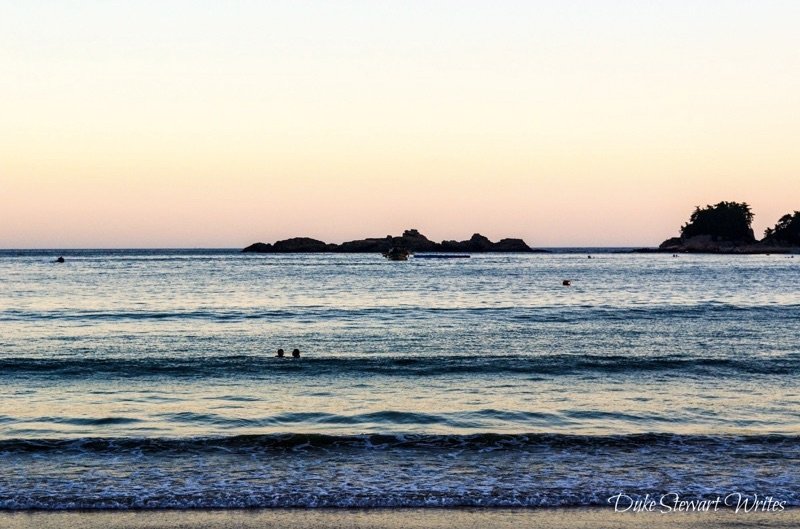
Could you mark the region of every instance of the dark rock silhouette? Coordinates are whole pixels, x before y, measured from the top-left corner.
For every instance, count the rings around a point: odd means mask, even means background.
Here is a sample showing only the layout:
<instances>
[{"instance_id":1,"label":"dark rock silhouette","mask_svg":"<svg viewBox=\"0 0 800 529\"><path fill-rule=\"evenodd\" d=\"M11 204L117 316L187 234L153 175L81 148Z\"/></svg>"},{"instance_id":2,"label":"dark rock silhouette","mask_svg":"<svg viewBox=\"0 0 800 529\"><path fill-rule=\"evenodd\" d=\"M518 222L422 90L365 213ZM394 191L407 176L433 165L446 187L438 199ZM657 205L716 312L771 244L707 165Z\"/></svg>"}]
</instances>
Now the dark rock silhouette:
<instances>
[{"instance_id":1,"label":"dark rock silhouette","mask_svg":"<svg viewBox=\"0 0 800 529\"><path fill-rule=\"evenodd\" d=\"M242 251L246 252L267 253L309 253L330 252L335 251L336 245L329 244L315 239L304 237L299 237L278 241L274 244L256 243L249 246Z\"/></svg>"},{"instance_id":2,"label":"dark rock silhouette","mask_svg":"<svg viewBox=\"0 0 800 529\"><path fill-rule=\"evenodd\" d=\"M250 245L242 250L243 252L264 253L269 253L274 251L272 244L260 242Z\"/></svg>"},{"instance_id":3,"label":"dark rock silhouette","mask_svg":"<svg viewBox=\"0 0 800 529\"><path fill-rule=\"evenodd\" d=\"M330 245L315 239L303 237L298 237L276 242L273 246L275 251L287 253L304 252L323 252L330 251L335 248L335 245Z\"/></svg>"},{"instance_id":4,"label":"dark rock silhouette","mask_svg":"<svg viewBox=\"0 0 800 529\"><path fill-rule=\"evenodd\" d=\"M504 238L494 244L491 251L498 252L525 252L534 251L541 252L545 250L532 250L522 239L514 238Z\"/></svg>"},{"instance_id":5,"label":"dark rock silhouette","mask_svg":"<svg viewBox=\"0 0 800 529\"><path fill-rule=\"evenodd\" d=\"M685 238L671 238L659 245L659 250L666 252L684 252L707 253L745 253L744 250L753 246L753 242L724 240L718 239L711 235L696 235L696 236Z\"/></svg>"},{"instance_id":6,"label":"dark rock silhouette","mask_svg":"<svg viewBox=\"0 0 800 529\"><path fill-rule=\"evenodd\" d=\"M404 248L413 252L439 251L441 250L440 245L430 240L415 229L404 230L402 237L393 237L393 242L394 246Z\"/></svg>"},{"instance_id":7,"label":"dark rock silhouette","mask_svg":"<svg viewBox=\"0 0 800 529\"><path fill-rule=\"evenodd\" d=\"M389 251L393 246L393 239L390 235L383 238L370 238L362 240L357 240L345 242L338 246L336 251L346 253L383 253Z\"/></svg>"},{"instance_id":8,"label":"dark rock silhouette","mask_svg":"<svg viewBox=\"0 0 800 529\"><path fill-rule=\"evenodd\" d=\"M715 205L709 205L704 208L697 207L686 224L681 229L681 236L665 240L655 251L663 252L720 253L758 254L765 253L787 253L800 251L800 212L782 217L774 228L767 229L763 240L757 242L751 226L753 215L748 204L722 201Z\"/></svg>"},{"instance_id":9,"label":"dark rock silhouette","mask_svg":"<svg viewBox=\"0 0 800 529\"><path fill-rule=\"evenodd\" d=\"M338 246L334 251L345 253L367 253L378 252L383 253L387 252L393 248L399 248L406 249L410 251L437 251L437 243L431 241L421 234L415 229L405 230L402 236L397 237L389 235L383 238L370 238L345 242Z\"/></svg>"},{"instance_id":10,"label":"dark rock silhouette","mask_svg":"<svg viewBox=\"0 0 800 529\"><path fill-rule=\"evenodd\" d=\"M441 245L444 251L459 252L488 252L494 245L490 240L481 234L475 233L469 240L460 242L456 241L443 241Z\"/></svg>"},{"instance_id":11,"label":"dark rock silhouette","mask_svg":"<svg viewBox=\"0 0 800 529\"><path fill-rule=\"evenodd\" d=\"M300 253L323 252L354 253L384 253L389 251L393 248L401 248L413 252L458 252L471 253L494 252L521 252L528 253L545 251L532 249L521 239L505 238L495 243L484 236L476 233L468 241L445 241L438 243L432 241L415 229L408 229L400 236L394 236L388 235L382 238L370 238L345 242L339 245L325 243L321 241L305 237L295 238L279 241L273 244L261 243L256 243L244 248L242 252L267 253Z\"/></svg>"},{"instance_id":12,"label":"dark rock silhouette","mask_svg":"<svg viewBox=\"0 0 800 529\"><path fill-rule=\"evenodd\" d=\"M738 249L754 244L756 240L751 226L753 215L748 204L722 201L714 205L708 205L704 208L696 207L688 222L681 227L681 235L664 241L659 247L660 251L670 252L733 253Z\"/></svg>"}]
</instances>

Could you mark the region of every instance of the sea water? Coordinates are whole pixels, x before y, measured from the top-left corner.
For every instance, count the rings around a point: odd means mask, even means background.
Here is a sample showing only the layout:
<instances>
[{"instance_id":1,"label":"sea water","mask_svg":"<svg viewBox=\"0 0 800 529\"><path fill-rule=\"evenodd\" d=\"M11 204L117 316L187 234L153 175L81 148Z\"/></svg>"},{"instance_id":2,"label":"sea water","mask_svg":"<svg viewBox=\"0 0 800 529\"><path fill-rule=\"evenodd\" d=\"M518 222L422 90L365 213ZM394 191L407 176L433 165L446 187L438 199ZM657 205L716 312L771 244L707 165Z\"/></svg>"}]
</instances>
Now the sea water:
<instances>
[{"instance_id":1,"label":"sea water","mask_svg":"<svg viewBox=\"0 0 800 529\"><path fill-rule=\"evenodd\" d=\"M474 255L469 259L390 262L375 254L252 255L230 250L65 250L66 263L55 264L56 251L0 251L0 509L220 507L540 506L607 505L609 497L677 494L689 500L733 493L766 495L800 506L800 260L785 256L730 256L641 254L592 250L525 254ZM275 358L276 349L301 349L301 359Z\"/></svg>"}]
</instances>

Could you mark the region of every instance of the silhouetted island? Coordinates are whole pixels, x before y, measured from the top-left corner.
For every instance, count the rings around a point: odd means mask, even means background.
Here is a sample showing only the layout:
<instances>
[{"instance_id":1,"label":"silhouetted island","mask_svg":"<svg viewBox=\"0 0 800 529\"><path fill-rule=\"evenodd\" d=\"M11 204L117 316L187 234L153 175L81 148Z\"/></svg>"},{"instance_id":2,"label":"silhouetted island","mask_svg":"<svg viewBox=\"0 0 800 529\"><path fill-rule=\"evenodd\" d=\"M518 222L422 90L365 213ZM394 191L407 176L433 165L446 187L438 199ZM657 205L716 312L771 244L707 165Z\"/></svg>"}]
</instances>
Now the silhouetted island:
<instances>
[{"instance_id":1,"label":"silhouetted island","mask_svg":"<svg viewBox=\"0 0 800 529\"><path fill-rule=\"evenodd\" d=\"M277 241L273 244L258 242L244 248L242 252L267 253L319 253L324 252L347 253L383 253L395 248L403 248L413 252L454 252L475 253L498 252L509 253L513 252L528 253L546 251L530 248L523 239L505 238L497 242L492 242L486 237L476 233L467 241L443 241L439 243L430 240L415 229L410 229L403 232L402 237L388 235L382 238L370 238L345 242L341 244L326 243L312 238L300 237Z\"/></svg>"},{"instance_id":2,"label":"silhouetted island","mask_svg":"<svg viewBox=\"0 0 800 529\"><path fill-rule=\"evenodd\" d=\"M800 253L800 212L784 215L774 227L766 230L763 239L757 240L751 227L754 216L748 203L728 202L723 201L703 208L697 207L686 224L682 226L680 236L667 239L655 250L642 249L637 251L708 253L752 254L783 253Z\"/></svg>"}]
</instances>

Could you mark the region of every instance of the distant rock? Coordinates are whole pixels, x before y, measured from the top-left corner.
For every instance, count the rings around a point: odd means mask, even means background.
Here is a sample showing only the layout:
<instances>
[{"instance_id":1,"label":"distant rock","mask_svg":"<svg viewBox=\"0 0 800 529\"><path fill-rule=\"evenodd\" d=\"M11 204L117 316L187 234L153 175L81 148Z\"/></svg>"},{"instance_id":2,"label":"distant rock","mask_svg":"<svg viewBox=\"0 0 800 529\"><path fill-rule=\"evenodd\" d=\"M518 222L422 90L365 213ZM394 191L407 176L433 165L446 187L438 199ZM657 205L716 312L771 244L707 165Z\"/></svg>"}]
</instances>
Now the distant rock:
<instances>
[{"instance_id":1,"label":"distant rock","mask_svg":"<svg viewBox=\"0 0 800 529\"><path fill-rule=\"evenodd\" d=\"M257 242L248 246L242 250L242 252L261 253L269 253L273 251L273 246L270 244L261 242Z\"/></svg>"},{"instance_id":2,"label":"distant rock","mask_svg":"<svg viewBox=\"0 0 800 529\"><path fill-rule=\"evenodd\" d=\"M393 246L393 238L387 235L385 238L372 238L350 241L342 243L335 251L343 253L382 253L390 250Z\"/></svg>"},{"instance_id":3,"label":"distant rock","mask_svg":"<svg viewBox=\"0 0 800 529\"><path fill-rule=\"evenodd\" d=\"M672 252L723 253L733 253L742 248L752 245L756 242L751 225L753 217L749 204L743 203L722 201L714 205L708 205L703 208L696 207L688 222L681 227L681 235L666 240L659 247L659 251Z\"/></svg>"},{"instance_id":4,"label":"distant rock","mask_svg":"<svg viewBox=\"0 0 800 529\"><path fill-rule=\"evenodd\" d=\"M517 252L528 253L545 251L532 249L522 239L506 238L494 243L484 236L476 233L468 241L446 241L439 243L432 241L415 229L408 229L400 236L394 236L388 235L382 238L370 238L345 242L339 245L326 243L318 240L304 237L294 238L278 241L274 244L256 243L244 248L242 252L265 253L315 253L326 252L349 253L381 253L386 252L393 248L402 248L414 252L457 252L472 253L495 252Z\"/></svg>"},{"instance_id":5,"label":"distant rock","mask_svg":"<svg viewBox=\"0 0 800 529\"><path fill-rule=\"evenodd\" d=\"M522 239L514 238L505 238L494 244L492 251L499 252L521 252L542 251L544 250L532 250Z\"/></svg>"},{"instance_id":6,"label":"distant rock","mask_svg":"<svg viewBox=\"0 0 800 529\"><path fill-rule=\"evenodd\" d=\"M736 251L753 246L753 241L746 241L720 240L711 235L694 235L696 236L685 238L672 238L665 241L659 246L659 250L670 252L716 253L739 253Z\"/></svg>"},{"instance_id":7,"label":"distant rock","mask_svg":"<svg viewBox=\"0 0 800 529\"><path fill-rule=\"evenodd\" d=\"M276 242L273 246L273 251L277 253L314 253L335 251L336 245L326 243L322 241L311 238L303 237L297 237Z\"/></svg>"},{"instance_id":8,"label":"distant rock","mask_svg":"<svg viewBox=\"0 0 800 529\"><path fill-rule=\"evenodd\" d=\"M415 229L410 229L404 231L402 236L393 238L393 246L407 249L413 252L431 252L442 251L441 245L430 240L425 236L421 234Z\"/></svg>"},{"instance_id":9,"label":"distant rock","mask_svg":"<svg viewBox=\"0 0 800 529\"><path fill-rule=\"evenodd\" d=\"M659 246L659 250L672 251L679 251L679 249L683 244L683 240L679 237L673 237L663 242Z\"/></svg>"},{"instance_id":10,"label":"distant rock","mask_svg":"<svg viewBox=\"0 0 800 529\"><path fill-rule=\"evenodd\" d=\"M455 252L477 252L475 253L494 251L493 249L495 245L487 238L481 234L475 233L468 241L444 241L441 245L444 251ZM529 249L522 251L530 251L530 247Z\"/></svg>"},{"instance_id":11,"label":"distant rock","mask_svg":"<svg viewBox=\"0 0 800 529\"><path fill-rule=\"evenodd\" d=\"M304 237L298 237L279 241L273 244L258 242L244 248L241 252L254 253L311 253L330 252L335 251L336 245L329 244L315 239Z\"/></svg>"},{"instance_id":12,"label":"distant rock","mask_svg":"<svg viewBox=\"0 0 800 529\"><path fill-rule=\"evenodd\" d=\"M793 253L800 252L800 212L782 217L774 228L767 229L763 240L757 241L751 227L753 216L747 203L721 202L715 205L703 208L697 207L687 223L681 229L681 235L666 240L654 251L677 253L681 252L700 253L751 254L780 253ZM642 249L635 251L646 252L652 250Z\"/></svg>"}]
</instances>

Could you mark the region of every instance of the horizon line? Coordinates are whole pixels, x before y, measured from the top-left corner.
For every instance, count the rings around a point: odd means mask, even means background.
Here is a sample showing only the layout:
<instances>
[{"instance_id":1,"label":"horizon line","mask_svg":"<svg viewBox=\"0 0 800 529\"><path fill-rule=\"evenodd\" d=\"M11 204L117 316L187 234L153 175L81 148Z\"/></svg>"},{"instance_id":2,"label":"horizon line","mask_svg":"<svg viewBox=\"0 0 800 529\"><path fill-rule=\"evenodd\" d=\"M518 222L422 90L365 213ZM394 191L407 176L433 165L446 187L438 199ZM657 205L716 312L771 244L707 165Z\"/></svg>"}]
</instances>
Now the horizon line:
<instances>
[{"instance_id":1,"label":"horizon line","mask_svg":"<svg viewBox=\"0 0 800 529\"><path fill-rule=\"evenodd\" d=\"M121 246L119 247L26 247L10 248L0 247L0 252L21 251L49 251L53 250L76 251L98 251L121 250L209 250L228 251L232 250L241 251L243 247L182 246L166 247L144 247L146 246L134 247ZM582 249L586 248L601 249L625 249L648 248L657 248L658 245L595 246L587 245L578 245L576 246L533 246L530 248L539 249ZM379 253L377 252L293 252L296 253L329 253L344 254L351 253L355 254L362 253ZM486 252L489 253L515 253L513 252Z\"/></svg>"}]
</instances>

